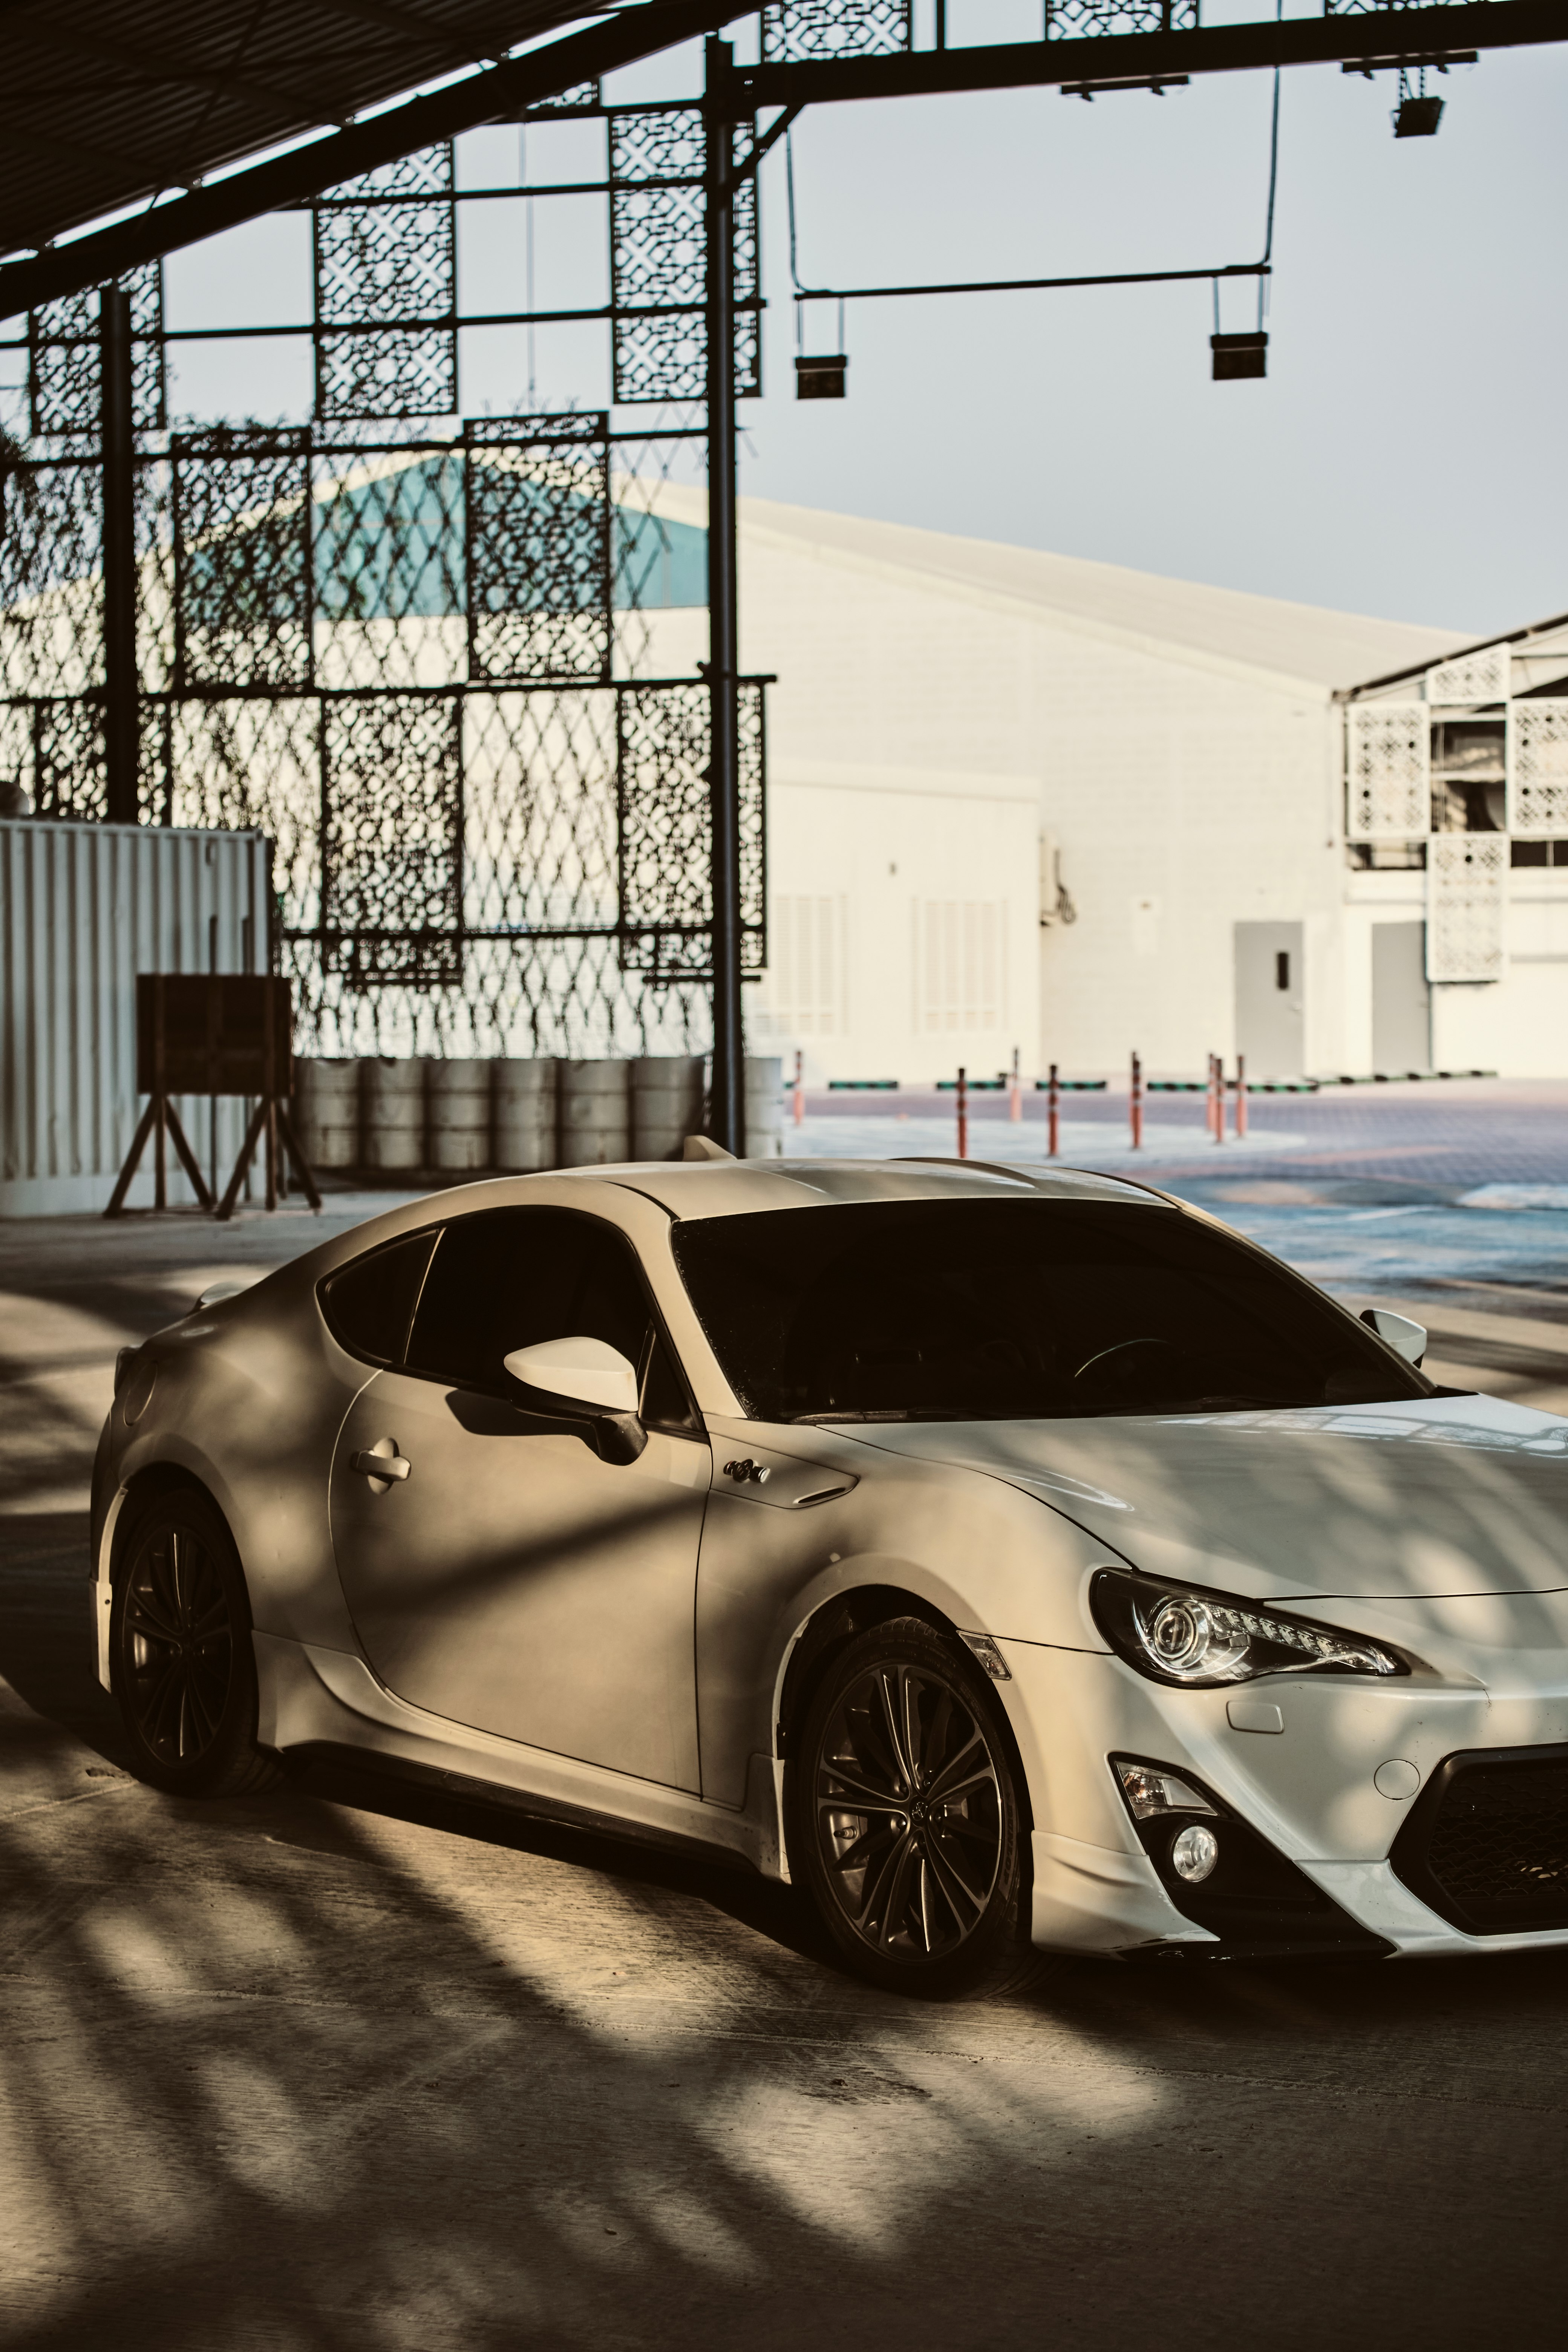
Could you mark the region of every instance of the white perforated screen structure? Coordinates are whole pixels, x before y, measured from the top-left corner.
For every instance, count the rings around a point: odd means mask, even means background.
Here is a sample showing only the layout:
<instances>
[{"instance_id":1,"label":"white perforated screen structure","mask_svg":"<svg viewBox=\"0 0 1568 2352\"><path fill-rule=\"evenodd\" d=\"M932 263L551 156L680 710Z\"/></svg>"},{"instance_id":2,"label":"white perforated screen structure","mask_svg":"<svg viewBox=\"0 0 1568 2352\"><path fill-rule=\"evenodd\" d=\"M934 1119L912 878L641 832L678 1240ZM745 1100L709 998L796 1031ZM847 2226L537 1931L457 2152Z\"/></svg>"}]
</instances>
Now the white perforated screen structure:
<instances>
[{"instance_id":1,"label":"white perforated screen structure","mask_svg":"<svg viewBox=\"0 0 1568 2352\"><path fill-rule=\"evenodd\" d=\"M1352 705L1347 715L1347 835L1353 841L1405 840L1426 835L1430 826L1430 720L1425 704L1384 702Z\"/></svg>"},{"instance_id":2,"label":"white perforated screen structure","mask_svg":"<svg viewBox=\"0 0 1568 2352\"><path fill-rule=\"evenodd\" d=\"M1525 836L1568 835L1568 698L1542 698L1516 702L1510 712L1509 759L1509 825L1510 832Z\"/></svg>"},{"instance_id":3,"label":"white perforated screen structure","mask_svg":"<svg viewBox=\"0 0 1568 2352\"><path fill-rule=\"evenodd\" d=\"M1510 688L1510 647L1504 645L1486 648L1436 666L1426 673L1426 687L1427 703L1447 705L1486 704L1507 698Z\"/></svg>"},{"instance_id":4,"label":"white perforated screen structure","mask_svg":"<svg viewBox=\"0 0 1568 2352\"><path fill-rule=\"evenodd\" d=\"M1435 834L1428 845L1427 887L1426 973L1430 982L1492 982L1502 978L1505 962L1506 888L1510 866L1509 839L1505 834Z\"/></svg>"}]
</instances>

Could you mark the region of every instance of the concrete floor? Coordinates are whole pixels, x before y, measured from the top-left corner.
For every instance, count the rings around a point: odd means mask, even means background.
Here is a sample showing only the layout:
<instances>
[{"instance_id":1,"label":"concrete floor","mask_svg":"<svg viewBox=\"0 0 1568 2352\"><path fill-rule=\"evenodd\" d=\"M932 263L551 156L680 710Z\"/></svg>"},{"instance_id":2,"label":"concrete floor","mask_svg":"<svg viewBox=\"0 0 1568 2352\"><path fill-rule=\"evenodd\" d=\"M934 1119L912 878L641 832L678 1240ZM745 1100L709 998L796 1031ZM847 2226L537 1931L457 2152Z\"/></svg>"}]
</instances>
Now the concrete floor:
<instances>
[{"instance_id":1,"label":"concrete floor","mask_svg":"<svg viewBox=\"0 0 1568 2352\"><path fill-rule=\"evenodd\" d=\"M315 1241L324 1223L291 1214L217 1230L195 1219L0 1225L0 2344L17 2347L161 2347L161 2352L598 2352L607 2347L863 2347L997 2352L1016 2347L1438 2346L1558 2341L1568 2266L1560 2216L1568 2114L1568 1955L1395 1966L1191 1969L1062 1963L1031 1993L1004 2002L924 2009L869 1993L838 1972L785 1891L378 1785L304 1780L246 1802L181 1804L125 1776L112 1712L89 1674L82 1577L85 1480L117 1345L165 1321L225 1265L274 1262ZM1568 1304L1545 1269L1531 1290L1497 1276L1436 1294L1470 1383L1568 1398ZM333 1224L374 1204L340 1201Z\"/></svg>"}]
</instances>

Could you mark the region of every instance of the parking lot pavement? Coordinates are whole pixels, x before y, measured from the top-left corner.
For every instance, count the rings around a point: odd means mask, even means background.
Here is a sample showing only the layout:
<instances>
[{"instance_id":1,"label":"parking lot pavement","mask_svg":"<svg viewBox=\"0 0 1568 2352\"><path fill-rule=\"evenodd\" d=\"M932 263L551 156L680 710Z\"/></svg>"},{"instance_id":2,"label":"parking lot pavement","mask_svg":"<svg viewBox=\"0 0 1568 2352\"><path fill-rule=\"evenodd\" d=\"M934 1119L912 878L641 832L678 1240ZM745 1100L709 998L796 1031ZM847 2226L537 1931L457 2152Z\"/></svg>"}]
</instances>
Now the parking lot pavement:
<instances>
[{"instance_id":1,"label":"parking lot pavement","mask_svg":"<svg viewBox=\"0 0 1568 2352\"><path fill-rule=\"evenodd\" d=\"M1274 1177L1310 1184L1319 1178L1438 1191L1447 1197L1496 1181L1563 1187L1568 1181L1568 1082L1462 1079L1325 1087L1317 1092L1249 1095L1247 1138L1234 1138L1235 1097L1228 1099L1226 1141L1216 1145L1207 1135L1202 1093L1147 1095L1142 1147L1131 1147L1125 1079L1099 1093L1065 1094L1061 1106L1061 1159L1135 1175L1142 1165L1160 1185L1179 1175L1197 1180ZM805 1122L786 1124L786 1152L951 1155L956 1149L955 1095L901 1089L894 1094L817 1093L806 1095ZM969 1103L970 1155L1002 1160L1038 1157L1047 1144L1045 1097L1032 1090L1022 1097L1023 1120L1011 1122L1005 1095L974 1094Z\"/></svg>"},{"instance_id":2,"label":"parking lot pavement","mask_svg":"<svg viewBox=\"0 0 1568 2352\"><path fill-rule=\"evenodd\" d=\"M957 2352L1058 2343L1087 2352L1268 2341L1295 2352L1338 2340L1428 2348L1557 2338L1566 2268L1559 2213L1568 2108L1568 1954L1389 1966L1248 1969L1058 1964L1037 1988L1004 2001L935 2007L894 2003L842 1976L784 1889L382 1784L304 1775L255 1799L208 1805L170 1801L128 1777L110 1708L89 1675L83 1586L86 1478L117 1346L156 1327L228 1266L280 1262L329 1227L293 1213L219 1229L195 1218L0 1225L0 2344L22 2352L153 2346L168 2352L564 2352L889 2344ZM1444 1264L1441 1345L1472 1349L1471 1384L1512 1379L1509 1348L1567 1374L1568 1294ZM337 1201L334 1223L378 1203Z\"/></svg>"}]
</instances>

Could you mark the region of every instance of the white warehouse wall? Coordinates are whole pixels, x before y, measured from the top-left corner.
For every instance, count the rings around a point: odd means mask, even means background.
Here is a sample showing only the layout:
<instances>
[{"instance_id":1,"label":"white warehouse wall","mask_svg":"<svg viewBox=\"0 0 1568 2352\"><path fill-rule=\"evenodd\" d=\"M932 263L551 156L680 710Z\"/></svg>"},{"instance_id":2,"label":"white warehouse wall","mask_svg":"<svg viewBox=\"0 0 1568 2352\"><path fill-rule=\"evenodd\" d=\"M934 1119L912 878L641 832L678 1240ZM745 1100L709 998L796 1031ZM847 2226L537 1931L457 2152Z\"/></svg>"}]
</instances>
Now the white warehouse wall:
<instances>
[{"instance_id":1,"label":"white warehouse wall","mask_svg":"<svg viewBox=\"0 0 1568 2352\"><path fill-rule=\"evenodd\" d=\"M1372 924L1424 918L1425 876L1350 870L1343 834L1340 687L1438 660L1466 635L1363 618L984 542L742 499L741 514L742 667L776 675L769 692L770 970L746 995L750 1030L764 1050L804 1053L808 1076L931 1081L958 1064L991 1076L1018 1049L1028 1075L1054 1058L1068 1073L1119 1072L1135 1048L1151 1072L1201 1076L1208 1051L1236 1056L1236 926L1247 922L1300 925L1303 1072L1372 1068ZM1433 991L1434 1062L1542 1075L1568 1066L1568 874L1516 871L1510 878L1513 961L1500 983ZM1077 920L1042 920L1040 840L1052 841ZM703 521L702 493L668 485L657 502L680 520ZM654 657L673 654L700 615L668 616Z\"/></svg>"}]
</instances>

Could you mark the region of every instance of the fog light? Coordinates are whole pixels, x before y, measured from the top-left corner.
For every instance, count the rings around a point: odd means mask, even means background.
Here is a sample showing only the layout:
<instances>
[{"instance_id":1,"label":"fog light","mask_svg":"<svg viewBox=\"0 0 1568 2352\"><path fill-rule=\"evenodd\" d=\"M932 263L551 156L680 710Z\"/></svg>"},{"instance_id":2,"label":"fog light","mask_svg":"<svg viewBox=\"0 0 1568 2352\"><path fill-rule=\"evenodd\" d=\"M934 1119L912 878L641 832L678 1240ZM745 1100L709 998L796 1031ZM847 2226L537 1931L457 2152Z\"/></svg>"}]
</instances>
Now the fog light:
<instances>
[{"instance_id":1,"label":"fog light","mask_svg":"<svg viewBox=\"0 0 1568 2352\"><path fill-rule=\"evenodd\" d=\"M1184 1883L1196 1885L1206 1879L1215 1867L1219 1855L1218 1839L1214 1831L1202 1824L1190 1824L1176 1834L1171 1849L1171 1861L1175 1873Z\"/></svg>"}]
</instances>

